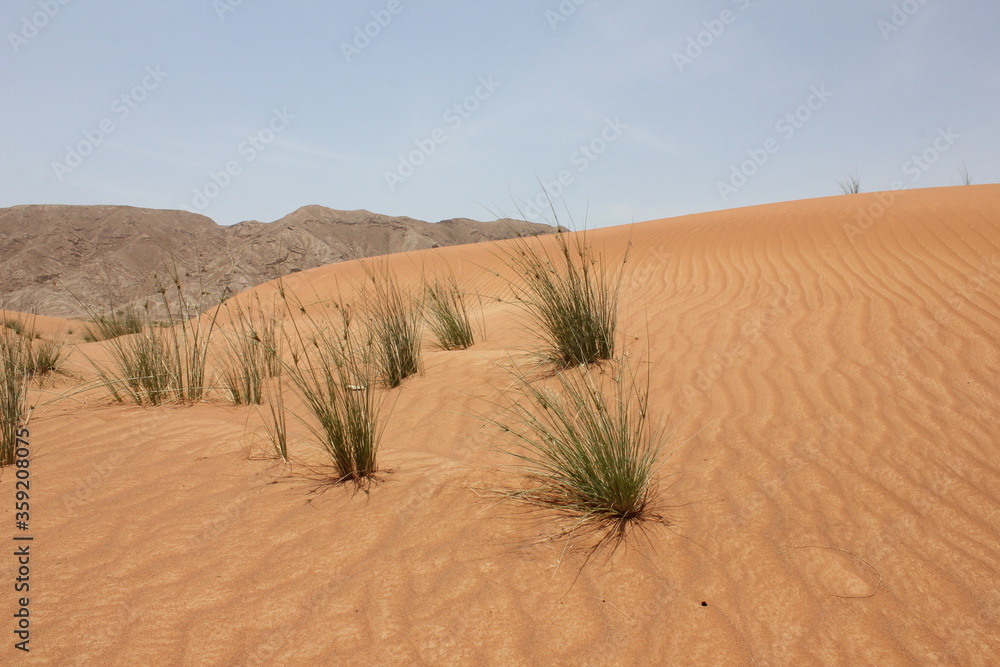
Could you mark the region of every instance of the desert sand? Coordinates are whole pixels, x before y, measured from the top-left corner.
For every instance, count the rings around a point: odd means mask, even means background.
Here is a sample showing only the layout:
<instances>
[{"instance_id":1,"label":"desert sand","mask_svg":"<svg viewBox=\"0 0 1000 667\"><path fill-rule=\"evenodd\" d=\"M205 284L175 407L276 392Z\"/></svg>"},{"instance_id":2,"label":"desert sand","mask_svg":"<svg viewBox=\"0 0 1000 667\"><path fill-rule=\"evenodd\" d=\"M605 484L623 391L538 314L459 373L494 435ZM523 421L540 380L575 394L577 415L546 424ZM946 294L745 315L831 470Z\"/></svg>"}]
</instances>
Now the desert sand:
<instances>
[{"instance_id":1,"label":"desert sand","mask_svg":"<svg viewBox=\"0 0 1000 667\"><path fill-rule=\"evenodd\" d=\"M539 344L504 280L504 241L391 255L387 261L405 280L447 263L466 287L482 294L486 338L463 352L424 348L424 370L394 391L381 454L384 478L367 493L317 483L301 461L319 461L301 424L293 424L291 469L259 455L264 443L259 411L221 401L154 407L114 405L101 390L66 396L90 373L81 353L100 356L100 343L79 344L64 375L48 385L31 420L33 499L31 656L12 649L12 593L5 594L0 663L43 665L209 665L490 664L517 665L995 665L1000 652L1000 185L841 196L665 219L587 232L594 248L614 267L626 257L621 300L622 342L634 364L651 363L652 409L673 432L659 473L666 526L653 526L615 551L590 555L576 544L544 541L559 519L521 511L482 492L516 480L503 432L488 425L511 382L507 366ZM304 298L342 295L362 273L356 261L294 273L284 284ZM13 474L0 475L0 512L9 535L13 530ZM7 591L16 566L10 556L0 560L0 576ZM252 290L266 300L275 288L266 283Z\"/></svg>"}]
</instances>

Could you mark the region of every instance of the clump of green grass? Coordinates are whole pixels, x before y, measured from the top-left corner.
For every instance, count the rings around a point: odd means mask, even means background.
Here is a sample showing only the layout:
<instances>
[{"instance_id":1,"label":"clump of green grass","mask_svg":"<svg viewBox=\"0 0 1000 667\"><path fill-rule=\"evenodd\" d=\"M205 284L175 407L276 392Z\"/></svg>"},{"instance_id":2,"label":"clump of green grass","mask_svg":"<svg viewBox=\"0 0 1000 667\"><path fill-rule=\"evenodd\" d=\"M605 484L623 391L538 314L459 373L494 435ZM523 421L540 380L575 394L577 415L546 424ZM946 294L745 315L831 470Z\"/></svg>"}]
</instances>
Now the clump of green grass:
<instances>
[{"instance_id":1,"label":"clump of green grass","mask_svg":"<svg viewBox=\"0 0 1000 667\"><path fill-rule=\"evenodd\" d=\"M8 329L20 336L24 335L25 329L23 322L17 319L12 318L8 318L3 321L3 326Z\"/></svg>"},{"instance_id":2,"label":"clump of green grass","mask_svg":"<svg viewBox=\"0 0 1000 667\"><path fill-rule=\"evenodd\" d=\"M425 298L427 322L440 347L446 350L456 350L469 348L475 343L473 330L465 301L466 296L460 289L454 274L450 274L445 278L435 278L433 282L425 284Z\"/></svg>"},{"instance_id":3,"label":"clump of green grass","mask_svg":"<svg viewBox=\"0 0 1000 667\"><path fill-rule=\"evenodd\" d=\"M378 369L364 349L363 335L356 331L350 307L337 305L338 322L320 305L308 308L296 301L288 311L298 311L304 315L302 323L292 318L293 339L289 341L291 361L284 362L284 372L307 409L307 415L301 419L329 457L336 471L335 483L352 483L366 489L378 471L378 454L382 433L383 396L375 386ZM287 443L278 438L272 437L278 451L287 454ZM288 303L294 299L279 286L279 292ZM282 411L283 404L272 403L274 410ZM275 418L271 423L276 426L280 423Z\"/></svg>"},{"instance_id":4,"label":"clump of green grass","mask_svg":"<svg viewBox=\"0 0 1000 667\"><path fill-rule=\"evenodd\" d=\"M613 362L608 373L600 367L582 367L555 375L553 386L544 386L519 376L521 398L512 401L508 415L512 421L499 425L520 443L520 448L510 452L520 460L520 468L532 484L531 488L509 491L508 495L536 506L551 508L576 519L562 535L570 535L591 527L604 534L599 543L622 540L630 527L649 521L665 522L655 511L656 487L654 479L664 439L663 430L652 425L649 412L648 377L643 383L621 362Z\"/></svg>"},{"instance_id":5,"label":"clump of green grass","mask_svg":"<svg viewBox=\"0 0 1000 667\"><path fill-rule=\"evenodd\" d=\"M148 327L136 334L108 339L108 346L111 358L110 367L94 364L99 378L116 402L123 403L127 399L139 405L147 404L156 405L178 398L178 386L181 381L176 372L176 363L171 357L172 351L162 328L157 327Z\"/></svg>"},{"instance_id":6,"label":"clump of green grass","mask_svg":"<svg viewBox=\"0 0 1000 667\"><path fill-rule=\"evenodd\" d=\"M27 356L30 343L26 345L24 340L11 328L3 327L0 331L0 467L14 464L16 457L16 442L18 430L28 420L28 377L27 370L29 363Z\"/></svg>"},{"instance_id":7,"label":"clump of green grass","mask_svg":"<svg viewBox=\"0 0 1000 667\"><path fill-rule=\"evenodd\" d=\"M557 228L553 248L538 238L517 239L505 260L518 276L514 289L518 299L527 309L546 344L543 355L558 368L567 368L582 364L591 364L610 359L614 356L618 301L622 271L611 272L603 257L596 257L584 233L568 234Z\"/></svg>"},{"instance_id":8,"label":"clump of green grass","mask_svg":"<svg viewBox=\"0 0 1000 667\"><path fill-rule=\"evenodd\" d=\"M139 333L147 323L146 319L138 307L133 304L122 308L111 308L105 313L92 313L91 324L85 328L83 336L85 342L94 342L102 340L107 340L131 334Z\"/></svg>"},{"instance_id":9,"label":"clump of green grass","mask_svg":"<svg viewBox=\"0 0 1000 667\"><path fill-rule=\"evenodd\" d=\"M368 270L366 282L360 293L363 300L367 305L368 350L379 377L388 388L398 387L403 380L419 371L421 327L421 303L408 292L404 291L393 273L386 267Z\"/></svg>"},{"instance_id":10,"label":"clump of green grass","mask_svg":"<svg viewBox=\"0 0 1000 667\"><path fill-rule=\"evenodd\" d=\"M60 370L64 356L62 343L51 339L43 339L33 345L29 343L26 345L27 371L29 375L34 376L51 374Z\"/></svg>"},{"instance_id":11,"label":"clump of green grass","mask_svg":"<svg viewBox=\"0 0 1000 667\"><path fill-rule=\"evenodd\" d=\"M167 401L196 401L202 399L209 391L206 374L207 354L219 311L217 307L210 315L200 316L203 303L193 303L187 299L175 268L170 275L170 284L159 280L157 289L167 321L175 323L171 326L160 326L153 316L151 303L146 303L143 309L143 326L138 333L106 339L111 359L110 366L91 362L98 374L99 379L117 402L132 401L140 405L145 404L158 405Z\"/></svg>"},{"instance_id":12,"label":"clump of green grass","mask_svg":"<svg viewBox=\"0 0 1000 667\"><path fill-rule=\"evenodd\" d=\"M228 310L236 312L230 318L233 331L227 331L226 344L222 373L222 384L234 404L261 404L263 399L263 384L266 379L279 376L281 367L276 330L278 321L273 317L266 317L258 304L255 312L252 304L245 308L237 302Z\"/></svg>"},{"instance_id":13,"label":"clump of green grass","mask_svg":"<svg viewBox=\"0 0 1000 667\"><path fill-rule=\"evenodd\" d=\"M267 401L269 412L269 416L265 418L265 430L272 446L275 456L287 464L289 460L288 447L288 435L283 386L279 378L274 384L274 390L268 394Z\"/></svg>"}]
</instances>

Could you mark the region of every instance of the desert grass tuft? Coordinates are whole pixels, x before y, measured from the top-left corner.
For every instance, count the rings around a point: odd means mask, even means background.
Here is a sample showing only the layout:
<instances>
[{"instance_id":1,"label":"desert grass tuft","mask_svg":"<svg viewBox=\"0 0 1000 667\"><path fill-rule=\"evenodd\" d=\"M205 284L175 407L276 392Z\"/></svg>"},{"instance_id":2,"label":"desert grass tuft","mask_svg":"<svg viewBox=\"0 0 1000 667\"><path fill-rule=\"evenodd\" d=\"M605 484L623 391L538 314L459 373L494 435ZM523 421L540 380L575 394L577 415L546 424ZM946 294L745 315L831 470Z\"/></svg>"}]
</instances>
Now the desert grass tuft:
<instances>
[{"instance_id":1,"label":"desert grass tuft","mask_svg":"<svg viewBox=\"0 0 1000 667\"><path fill-rule=\"evenodd\" d=\"M972 172L964 161L959 168L959 181L961 185L970 186L968 185L973 185L974 181Z\"/></svg>"},{"instance_id":2,"label":"desert grass tuft","mask_svg":"<svg viewBox=\"0 0 1000 667\"><path fill-rule=\"evenodd\" d=\"M440 347L446 350L456 350L470 348L476 342L465 301L466 296L461 290L453 273L444 278L436 277L433 281L425 284L426 320Z\"/></svg>"},{"instance_id":3,"label":"desert grass tuft","mask_svg":"<svg viewBox=\"0 0 1000 667\"><path fill-rule=\"evenodd\" d=\"M856 171L853 175L849 174L845 179L838 181L838 186L843 194L859 194L861 191L861 183L859 174Z\"/></svg>"},{"instance_id":4,"label":"desert grass tuft","mask_svg":"<svg viewBox=\"0 0 1000 667\"><path fill-rule=\"evenodd\" d=\"M147 323L146 319L140 309L134 305L129 305L122 308L111 307L105 312L91 312L91 324L86 327L84 337L84 342L92 342L111 339L131 334L139 333Z\"/></svg>"},{"instance_id":5,"label":"desert grass tuft","mask_svg":"<svg viewBox=\"0 0 1000 667\"><path fill-rule=\"evenodd\" d=\"M177 398L180 379L176 373L176 365L170 358L172 353L163 328L150 326L135 334L109 339L107 345L111 360L110 367L92 362L100 380L116 402L122 403L127 399L138 404L158 405Z\"/></svg>"},{"instance_id":6,"label":"desert grass tuft","mask_svg":"<svg viewBox=\"0 0 1000 667\"><path fill-rule=\"evenodd\" d=\"M206 370L209 347L219 312L217 307L209 314L201 316L202 302L193 303L186 297L175 267L168 275L169 282L158 279L157 292L160 296L162 311L170 325L160 325L154 317L151 304L147 302L143 309L143 327L138 333L110 338L105 341L111 357L110 365L102 365L91 360L99 378L116 402L132 401L140 405L145 404L157 405L169 401L198 401L210 391Z\"/></svg>"},{"instance_id":7,"label":"desert grass tuft","mask_svg":"<svg viewBox=\"0 0 1000 667\"><path fill-rule=\"evenodd\" d=\"M266 379L280 375L280 352L278 348L277 319L265 316L258 303L255 311L253 303L246 309L237 302L226 306L231 314L232 331L227 331L222 372L222 383L231 400L238 405L261 404L263 399L263 384Z\"/></svg>"},{"instance_id":8,"label":"desert grass tuft","mask_svg":"<svg viewBox=\"0 0 1000 667\"><path fill-rule=\"evenodd\" d=\"M367 327L367 348L379 378L389 388L396 388L408 377L419 372L421 328L422 321L420 300L404 290L388 267L368 268L365 284L360 291L361 297L366 305Z\"/></svg>"},{"instance_id":9,"label":"desert grass tuft","mask_svg":"<svg viewBox=\"0 0 1000 667\"><path fill-rule=\"evenodd\" d=\"M3 326L0 330L0 467L14 464L16 457L16 441L18 431L27 420L28 412L28 373L30 345L12 329Z\"/></svg>"},{"instance_id":10,"label":"desert grass tuft","mask_svg":"<svg viewBox=\"0 0 1000 667\"><path fill-rule=\"evenodd\" d=\"M274 384L273 390L267 394L267 402L269 414L265 416L265 430L272 447L275 456L285 463L289 462L288 443L287 415L284 402L284 390L279 378Z\"/></svg>"},{"instance_id":11,"label":"desert grass tuft","mask_svg":"<svg viewBox=\"0 0 1000 667\"><path fill-rule=\"evenodd\" d=\"M300 312L304 317L292 319L288 345L290 361L283 361L283 372L306 408L306 414L300 418L328 456L336 472L333 481L337 483L351 483L366 490L378 472L378 455L383 427L383 394L375 387L379 370L365 350L366 334L357 331L351 307L338 304L332 309L321 304L307 307L287 292L279 284L279 292L285 300L290 312ZM283 404L272 404L277 411L283 411ZM283 447L287 455L287 441Z\"/></svg>"},{"instance_id":12,"label":"desert grass tuft","mask_svg":"<svg viewBox=\"0 0 1000 667\"><path fill-rule=\"evenodd\" d=\"M58 372L62 366L64 356L62 344L54 340L46 339L39 341L33 345L29 343L26 347L27 357L27 373L32 376L46 375Z\"/></svg>"},{"instance_id":13,"label":"desert grass tuft","mask_svg":"<svg viewBox=\"0 0 1000 667\"><path fill-rule=\"evenodd\" d=\"M554 249L546 249L542 240L535 238L517 240L505 260L519 277L515 287L517 298L528 310L536 327L546 342L544 356L558 368L567 368L582 364L591 364L610 359L614 356L618 303L622 272L610 270L604 258L595 256L584 232L573 234L556 231Z\"/></svg>"},{"instance_id":14,"label":"desert grass tuft","mask_svg":"<svg viewBox=\"0 0 1000 667\"><path fill-rule=\"evenodd\" d=\"M509 452L520 460L519 468L527 477L531 488L507 492L509 496L536 506L554 509L575 520L561 535L574 535L585 530L594 530L602 535L599 544L609 541L618 544L632 527L649 521L666 522L655 510L657 492L654 477L665 437L661 428L652 423L649 411L648 377L642 380L621 361L599 366L584 366L557 374L549 385L529 382L525 376L519 376L520 398L512 400L507 415L511 421L498 424L518 442L520 447Z\"/></svg>"},{"instance_id":15,"label":"desert grass tuft","mask_svg":"<svg viewBox=\"0 0 1000 667\"><path fill-rule=\"evenodd\" d=\"M3 326L20 336L24 335L25 331L24 323L17 319L13 318L8 318L3 321Z\"/></svg>"}]
</instances>

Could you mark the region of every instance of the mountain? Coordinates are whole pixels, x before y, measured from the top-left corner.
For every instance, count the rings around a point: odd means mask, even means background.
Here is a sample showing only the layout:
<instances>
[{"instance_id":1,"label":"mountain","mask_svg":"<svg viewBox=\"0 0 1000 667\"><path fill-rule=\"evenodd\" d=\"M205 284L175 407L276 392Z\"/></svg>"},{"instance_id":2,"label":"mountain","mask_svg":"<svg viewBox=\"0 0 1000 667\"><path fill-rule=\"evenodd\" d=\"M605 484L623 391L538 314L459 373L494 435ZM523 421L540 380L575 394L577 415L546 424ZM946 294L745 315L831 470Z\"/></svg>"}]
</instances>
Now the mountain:
<instances>
[{"instance_id":1,"label":"mountain","mask_svg":"<svg viewBox=\"0 0 1000 667\"><path fill-rule=\"evenodd\" d=\"M113 206L24 205L0 210L0 307L64 317L83 317L88 311L81 303L95 307L147 298L155 293L154 273L162 277L174 268L193 296L204 290L216 295L226 287L234 293L282 275L349 259L552 232L550 226L509 219L484 222L461 218L431 223L404 217L392 217L363 210L343 211L314 205L301 208L274 222L247 221L223 227L205 216L189 212Z\"/></svg>"}]
</instances>

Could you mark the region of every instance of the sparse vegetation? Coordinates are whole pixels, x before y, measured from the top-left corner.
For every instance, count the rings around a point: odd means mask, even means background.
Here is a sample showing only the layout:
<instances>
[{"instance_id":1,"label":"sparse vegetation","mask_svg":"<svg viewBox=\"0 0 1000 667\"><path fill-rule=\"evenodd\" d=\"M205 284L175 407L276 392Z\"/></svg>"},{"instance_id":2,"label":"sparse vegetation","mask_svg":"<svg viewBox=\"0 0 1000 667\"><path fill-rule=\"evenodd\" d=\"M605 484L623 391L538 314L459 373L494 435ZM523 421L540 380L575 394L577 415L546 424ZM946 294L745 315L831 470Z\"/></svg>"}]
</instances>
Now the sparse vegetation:
<instances>
[{"instance_id":1,"label":"sparse vegetation","mask_svg":"<svg viewBox=\"0 0 1000 667\"><path fill-rule=\"evenodd\" d=\"M91 361L101 381L116 401L123 402L127 399L139 404L157 405L169 400L196 401L204 397L209 389L206 379L206 365L209 346L218 315L218 308L211 315L199 316L201 304L192 304L185 297L180 280L175 271L171 276L172 289L160 281L158 289L167 320L176 324L164 327L157 324L151 313L151 306L148 302L144 309L143 326L138 333L110 338L106 341L111 357L110 367Z\"/></svg>"},{"instance_id":2,"label":"sparse vegetation","mask_svg":"<svg viewBox=\"0 0 1000 667\"><path fill-rule=\"evenodd\" d=\"M849 174L845 179L838 181L838 186L843 194L857 194L861 192L861 184L859 175L856 171L853 175Z\"/></svg>"},{"instance_id":3,"label":"sparse vegetation","mask_svg":"<svg viewBox=\"0 0 1000 667\"><path fill-rule=\"evenodd\" d=\"M362 300L367 304L367 347L379 378L388 388L396 388L403 380L419 371L421 327L421 305L418 299L402 289L394 275L388 267L368 270L366 284L361 291Z\"/></svg>"},{"instance_id":4,"label":"sparse vegetation","mask_svg":"<svg viewBox=\"0 0 1000 667\"><path fill-rule=\"evenodd\" d=\"M283 388L279 377L274 383L274 390L268 394L269 417L265 417L265 429L272 446L275 456L284 462L288 463L288 435Z\"/></svg>"},{"instance_id":5,"label":"sparse vegetation","mask_svg":"<svg viewBox=\"0 0 1000 667\"><path fill-rule=\"evenodd\" d=\"M139 333L149 323L148 319L138 307L131 305L118 309L113 307L104 313L92 313L91 325L87 326L83 334L85 342L92 342L112 339L127 335Z\"/></svg>"},{"instance_id":6,"label":"sparse vegetation","mask_svg":"<svg viewBox=\"0 0 1000 667\"><path fill-rule=\"evenodd\" d=\"M474 335L465 301L466 296L460 289L454 274L450 274L445 278L436 278L425 286L425 296L427 322L441 349L450 350L466 349L474 344Z\"/></svg>"},{"instance_id":7,"label":"sparse vegetation","mask_svg":"<svg viewBox=\"0 0 1000 667\"><path fill-rule=\"evenodd\" d=\"M545 357L559 368L566 368L581 364L591 364L612 358L615 350L618 299L622 272L610 272L603 258L595 256L584 233L570 234L559 231L554 236L555 250L549 250L543 245L548 238L519 239L505 261L519 276L515 289L517 297L529 311L534 322L546 343Z\"/></svg>"},{"instance_id":8,"label":"sparse vegetation","mask_svg":"<svg viewBox=\"0 0 1000 667\"><path fill-rule=\"evenodd\" d=\"M293 320L294 339L289 341L291 361L284 364L284 371L309 412L303 421L330 459L336 471L335 481L366 487L378 471L378 453L382 432L381 417L383 397L375 385L378 369L363 352L349 307L337 305L338 323L321 304L308 309L298 301L293 307L306 316L302 325ZM284 427L283 404L272 403L273 409L278 411L271 425ZM271 440L287 454L287 442L273 436ZM282 290L281 294L287 301L293 298Z\"/></svg>"},{"instance_id":9,"label":"sparse vegetation","mask_svg":"<svg viewBox=\"0 0 1000 667\"><path fill-rule=\"evenodd\" d=\"M968 186L973 184L973 176L971 171L964 161L959 169L959 173L960 183L963 185Z\"/></svg>"},{"instance_id":10,"label":"sparse vegetation","mask_svg":"<svg viewBox=\"0 0 1000 667\"><path fill-rule=\"evenodd\" d=\"M60 369L63 359L63 345L52 339L40 340L37 344L26 343L27 373L32 376L55 373Z\"/></svg>"},{"instance_id":11,"label":"sparse vegetation","mask_svg":"<svg viewBox=\"0 0 1000 667\"><path fill-rule=\"evenodd\" d=\"M8 318L3 321L3 326L8 329L20 336L24 336L25 329L24 325L20 320L12 318Z\"/></svg>"},{"instance_id":12,"label":"sparse vegetation","mask_svg":"<svg viewBox=\"0 0 1000 667\"><path fill-rule=\"evenodd\" d=\"M28 353L30 342L26 342L13 328L3 327L0 331L0 466L12 465L16 459L16 441L18 430L27 421L28 409L27 395L28 391L28 379L27 368L29 364Z\"/></svg>"},{"instance_id":13,"label":"sparse vegetation","mask_svg":"<svg viewBox=\"0 0 1000 667\"><path fill-rule=\"evenodd\" d=\"M232 401L236 404L261 404L263 399L263 384L265 379L280 375L280 362L276 330L278 321L273 317L266 317L258 304L255 312L252 304L246 310L237 302L231 306L227 305L230 315L231 330L226 331L225 343L226 347L222 367L222 383Z\"/></svg>"},{"instance_id":14,"label":"sparse vegetation","mask_svg":"<svg viewBox=\"0 0 1000 667\"><path fill-rule=\"evenodd\" d=\"M521 460L521 469L534 486L505 493L510 496L537 506L552 508L576 519L561 535L574 534L584 529L594 528L603 533L602 540L620 541L631 526L648 521L664 521L655 511L656 486L653 477L656 470L664 437L661 429L652 425L649 410L648 377L643 383L619 360L603 367L583 367L555 375L554 386L543 386L518 376L522 400L513 400L509 412L512 422L499 425L519 441L521 449L510 452Z\"/></svg>"}]
</instances>

